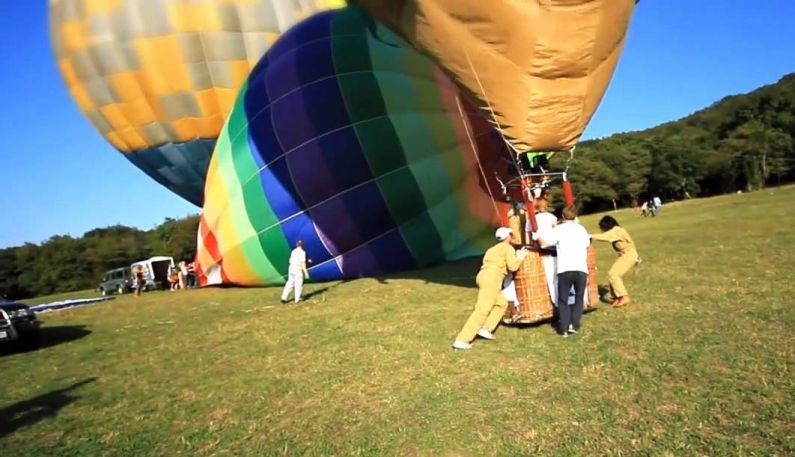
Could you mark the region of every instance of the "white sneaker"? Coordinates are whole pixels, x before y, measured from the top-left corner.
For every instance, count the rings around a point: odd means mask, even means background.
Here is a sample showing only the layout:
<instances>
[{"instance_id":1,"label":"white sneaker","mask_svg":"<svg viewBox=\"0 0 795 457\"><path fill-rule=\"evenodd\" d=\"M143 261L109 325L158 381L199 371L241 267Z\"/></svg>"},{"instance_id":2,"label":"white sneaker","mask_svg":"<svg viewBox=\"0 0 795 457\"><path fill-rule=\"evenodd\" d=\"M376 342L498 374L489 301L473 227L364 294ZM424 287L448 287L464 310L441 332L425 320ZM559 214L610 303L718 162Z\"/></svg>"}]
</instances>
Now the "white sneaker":
<instances>
[{"instance_id":1,"label":"white sneaker","mask_svg":"<svg viewBox=\"0 0 795 457\"><path fill-rule=\"evenodd\" d=\"M456 349L467 350L472 348L472 344L457 340L452 344L452 348Z\"/></svg>"},{"instance_id":2,"label":"white sneaker","mask_svg":"<svg viewBox=\"0 0 795 457\"><path fill-rule=\"evenodd\" d=\"M578 333L576 329L574 329L573 325L570 325L568 329L568 333L575 334L577 334Z\"/></svg>"},{"instance_id":3,"label":"white sneaker","mask_svg":"<svg viewBox=\"0 0 795 457\"><path fill-rule=\"evenodd\" d=\"M481 337L482 338L489 340L493 340L494 338L493 334L485 328L482 328L478 330L477 335Z\"/></svg>"}]
</instances>

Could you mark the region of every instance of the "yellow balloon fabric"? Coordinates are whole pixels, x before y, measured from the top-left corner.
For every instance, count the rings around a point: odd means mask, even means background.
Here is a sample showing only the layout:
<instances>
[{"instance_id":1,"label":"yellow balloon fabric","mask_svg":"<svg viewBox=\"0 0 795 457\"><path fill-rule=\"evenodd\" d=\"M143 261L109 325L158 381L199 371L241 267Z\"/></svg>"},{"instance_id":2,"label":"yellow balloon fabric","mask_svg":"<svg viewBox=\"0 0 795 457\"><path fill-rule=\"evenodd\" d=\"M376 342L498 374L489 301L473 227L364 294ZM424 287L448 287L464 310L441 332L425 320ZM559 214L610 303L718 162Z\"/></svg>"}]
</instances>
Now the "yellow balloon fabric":
<instances>
[{"instance_id":1,"label":"yellow balloon fabric","mask_svg":"<svg viewBox=\"0 0 795 457\"><path fill-rule=\"evenodd\" d=\"M473 99L519 152L569 150L576 144L604 94L620 55L636 0L353 0L399 33L417 48L430 55Z\"/></svg>"},{"instance_id":2,"label":"yellow balloon fabric","mask_svg":"<svg viewBox=\"0 0 795 457\"><path fill-rule=\"evenodd\" d=\"M198 139L216 139L240 89L255 64L281 33L298 21L316 12L344 5L344 0L50 0L50 28L57 61L69 89L82 111L99 131L121 152L133 152L166 144L176 144Z\"/></svg>"}]
</instances>

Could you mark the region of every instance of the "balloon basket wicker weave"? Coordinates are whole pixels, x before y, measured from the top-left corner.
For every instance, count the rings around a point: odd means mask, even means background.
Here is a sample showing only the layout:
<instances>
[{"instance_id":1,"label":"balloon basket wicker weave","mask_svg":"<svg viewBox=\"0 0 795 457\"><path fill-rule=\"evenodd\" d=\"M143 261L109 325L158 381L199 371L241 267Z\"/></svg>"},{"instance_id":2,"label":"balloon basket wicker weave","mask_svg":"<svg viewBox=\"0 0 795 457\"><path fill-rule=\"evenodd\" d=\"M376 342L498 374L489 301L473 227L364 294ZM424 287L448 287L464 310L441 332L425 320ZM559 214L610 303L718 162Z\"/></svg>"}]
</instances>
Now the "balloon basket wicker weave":
<instances>
[{"instance_id":1,"label":"balloon basket wicker weave","mask_svg":"<svg viewBox=\"0 0 795 457\"><path fill-rule=\"evenodd\" d=\"M535 324L552 318L554 314L554 308L550 297L541 256L537 250L531 250L522 263L514 278L517 296L519 304L510 301L503 318L503 324ZM588 267L589 271L584 306L586 310L595 308L599 298L596 277L596 258L592 245L588 250Z\"/></svg>"}]
</instances>

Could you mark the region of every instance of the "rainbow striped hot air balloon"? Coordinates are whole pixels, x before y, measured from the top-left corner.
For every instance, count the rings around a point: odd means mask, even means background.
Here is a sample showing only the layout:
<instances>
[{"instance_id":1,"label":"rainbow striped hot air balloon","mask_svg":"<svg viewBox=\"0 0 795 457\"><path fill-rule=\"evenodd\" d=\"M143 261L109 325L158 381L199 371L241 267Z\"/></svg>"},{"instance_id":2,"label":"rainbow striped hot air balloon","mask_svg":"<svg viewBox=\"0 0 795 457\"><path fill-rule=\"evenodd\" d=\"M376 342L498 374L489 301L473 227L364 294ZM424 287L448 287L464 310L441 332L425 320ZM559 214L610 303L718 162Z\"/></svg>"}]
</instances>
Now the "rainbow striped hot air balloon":
<instances>
[{"instance_id":1,"label":"rainbow striped hot air balloon","mask_svg":"<svg viewBox=\"0 0 795 457\"><path fill-rule=\"evenodd\" d=\"M485 177L504 165L499 136L479 114L460 99L458 90L433 63L359 9L351 8L313 16L282 36L251 73L220 136L208 172L197 259L202 284L262 285L283 283L291 248L301 238L312 262L309 269L313 279L324 280L376 275L479 254L492 240L495 209Z\"/></svg>"},{"instance_id":2,"label":"rainbow striped hot air balloon","mask_svg":"<svg viewBox=\"0 0 795 457\"><path fill-rule=\"evenodd\" d=\"M345 4L343 0L50 0L50 23L52 40L59 66L69 89L82 111L105 137L134 164L157 181L194 204L201 206L206 171L216 139L233 104L238 91L259 59L280 34L296 22L316 12Z\"/></svg>"}]
</instances>

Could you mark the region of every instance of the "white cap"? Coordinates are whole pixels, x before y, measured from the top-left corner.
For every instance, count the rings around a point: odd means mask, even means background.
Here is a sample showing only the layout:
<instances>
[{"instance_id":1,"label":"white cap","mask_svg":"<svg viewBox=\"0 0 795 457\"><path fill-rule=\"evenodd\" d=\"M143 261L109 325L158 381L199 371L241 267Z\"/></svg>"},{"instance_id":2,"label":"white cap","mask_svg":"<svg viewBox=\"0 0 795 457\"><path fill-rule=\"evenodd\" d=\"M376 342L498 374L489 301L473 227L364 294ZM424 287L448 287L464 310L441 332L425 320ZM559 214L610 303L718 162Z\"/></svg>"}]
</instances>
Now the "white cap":
<instances>
[{"instance_id":1,"label":"white cap","mask_svg":"<svg viewBox=\"0 0 795 457\"><path fill-rule=\"evenodd\" d=\"M496 230L495 235L496 239L503 241L506 239L511 235L512 231L510 228L506 227L500 227Z\"/></svg>"}]
</instances>

